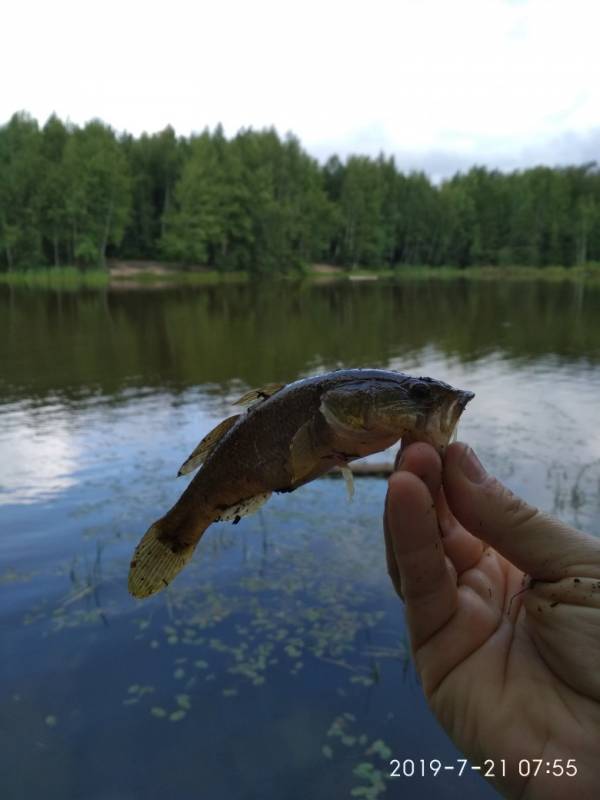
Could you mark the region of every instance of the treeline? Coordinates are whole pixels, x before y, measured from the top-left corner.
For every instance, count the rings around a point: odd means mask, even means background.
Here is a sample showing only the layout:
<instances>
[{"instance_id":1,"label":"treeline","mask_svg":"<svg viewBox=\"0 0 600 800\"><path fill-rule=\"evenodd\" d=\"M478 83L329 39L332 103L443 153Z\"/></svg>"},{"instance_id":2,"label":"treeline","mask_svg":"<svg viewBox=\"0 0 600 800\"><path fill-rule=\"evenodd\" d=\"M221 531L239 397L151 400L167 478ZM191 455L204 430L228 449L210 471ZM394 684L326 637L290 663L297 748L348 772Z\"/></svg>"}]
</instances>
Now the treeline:
<instances>
[{"instance_id":1,"label":"treeline","mask_svg":"<svg viewBox=\"0 0 600 800\"><path fill-rule=\"evenodd\" d=\"M171 127L152 135L119 135L97 119L80 128L52 116L43 127L21 112L0 128L0 268L13 270L48 265L104 266L107 257L160 260L211 267L219 271L246 270L257 273L286 272L319 261L349 267L381 268L411 265L578 265L600 260L600 172L595 163L563 168L540 167L508 173L477 167L435 186L423 172L401 173L391 157L350 156L344 163L334 155L322 166L305 152L293 134L282 138L273 130L244 130L227 140L220 126L189 138L177 137Z\"/></svg>"}]
</instances>

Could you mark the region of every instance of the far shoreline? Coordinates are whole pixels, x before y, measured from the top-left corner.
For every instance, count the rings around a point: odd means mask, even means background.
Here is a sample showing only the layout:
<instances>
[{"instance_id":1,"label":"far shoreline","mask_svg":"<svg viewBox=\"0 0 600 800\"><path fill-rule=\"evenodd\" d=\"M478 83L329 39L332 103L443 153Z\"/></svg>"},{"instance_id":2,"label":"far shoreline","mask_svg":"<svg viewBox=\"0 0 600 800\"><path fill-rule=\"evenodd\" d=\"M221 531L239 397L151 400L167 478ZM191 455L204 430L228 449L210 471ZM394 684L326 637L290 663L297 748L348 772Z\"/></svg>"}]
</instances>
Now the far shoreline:
<instances>
[{"instance_id":1,"label":"far shoreline","mask_svg":"<svg viewBox=\"0 0 600 800\"><path fill-rule=\"evenodd\" d=\"M248 283L253 280L305 282L319 284L344 281L360 283L364 282L418 280L437 280L532 281L600 283L600 264L567 267L563 266L532 267L528 266L471 266L467 267L445 266L415 266L401 265L396 268L372 269L361 267L348 269L328 264L313 264L301 271L263 275L253 275L247 272L219 272L210 268L194 265L176 265L158 261L110 260L105 269L82 269L75 267L48 267L0 273L0 284L18 287L59 289L100 288L104 289L129 290L193 285L198 286Z\"/></svg>"}]
</instances>

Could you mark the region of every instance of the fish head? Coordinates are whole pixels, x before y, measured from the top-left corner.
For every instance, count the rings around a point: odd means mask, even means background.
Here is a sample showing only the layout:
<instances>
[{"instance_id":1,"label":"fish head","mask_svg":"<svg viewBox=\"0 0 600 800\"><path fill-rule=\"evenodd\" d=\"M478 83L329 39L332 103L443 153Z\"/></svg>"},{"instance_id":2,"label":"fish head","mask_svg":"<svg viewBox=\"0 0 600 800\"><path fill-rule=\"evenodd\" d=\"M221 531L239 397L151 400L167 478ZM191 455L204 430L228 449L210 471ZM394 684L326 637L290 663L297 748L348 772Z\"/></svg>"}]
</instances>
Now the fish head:
<instances>
[{"instance_id":1,"label":"fish head","mask_svg":"<svg viewBox=\"0 0 600 800\"><path fill-rule=\"evenodd\" d=\"M402 438L404 442L423 441L430 443L439 451L443 452L467 403L475 396L472 392L457 389L443 382L428 378L417 378L399 373L395 379L371 379L342 385L326 393L322 399L320 410L332 429L340 436L367 445L359 453L376 452L372 448L384 442L386 447Z\"/></svg>"},{"instance_id":2,"label":"fish head","mask_svg":"<svg viewBox=\"0 0 600 800\"><path fill-rule=\"evenodd\" d=\"M438 452L443 453L455 432L459 420L466 406L475 396L471 391L458 389L441 381L429 378L413 378L408 387L408 392L416 410L416 415L414 427L407 431L402 438L404 446L415 441L422 441L431 444Z\"/></svg>"}]
</instances>

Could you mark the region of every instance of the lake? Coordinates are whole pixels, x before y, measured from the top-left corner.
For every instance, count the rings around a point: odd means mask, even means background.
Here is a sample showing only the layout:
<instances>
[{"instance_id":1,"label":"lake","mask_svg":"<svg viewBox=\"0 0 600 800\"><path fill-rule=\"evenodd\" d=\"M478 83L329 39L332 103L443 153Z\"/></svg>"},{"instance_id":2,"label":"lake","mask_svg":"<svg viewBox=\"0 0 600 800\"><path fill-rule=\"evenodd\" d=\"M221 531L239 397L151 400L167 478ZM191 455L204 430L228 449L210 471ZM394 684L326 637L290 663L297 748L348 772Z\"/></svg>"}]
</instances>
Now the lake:
<instances>
[{"instance_id":1,"label":"lake","mask_svg":"<svg viewBox=\"0 0 600 800\"><path fill-rule=\"evenodd\" d=\"M434 376L476 393L460 424L459 438L470 442L488 468L529 501L590 532L600 533L600 289L575 283L426 280L398 283L370 282L220 286L61 293L0 288L0 577L2 646L0 664L0 777L2 798L117 800L156 798L227 800L381 797L491 798L498 795L476 774L383 781L391 758L452 760L460 756L428 710L408 657L402 607L387 576L381 525L386 480L360 477L350 504L342 481L325 477L289 495L279 495L238 525L216 524L204 536L192 563L165 592L140 603L127 595L128 563L139 537L178 497L188 479L175 477L180 464L207 431L232 410L232 402L253 386L290 380L337 367L375 366Z\"/></svg>"}]
</instances>

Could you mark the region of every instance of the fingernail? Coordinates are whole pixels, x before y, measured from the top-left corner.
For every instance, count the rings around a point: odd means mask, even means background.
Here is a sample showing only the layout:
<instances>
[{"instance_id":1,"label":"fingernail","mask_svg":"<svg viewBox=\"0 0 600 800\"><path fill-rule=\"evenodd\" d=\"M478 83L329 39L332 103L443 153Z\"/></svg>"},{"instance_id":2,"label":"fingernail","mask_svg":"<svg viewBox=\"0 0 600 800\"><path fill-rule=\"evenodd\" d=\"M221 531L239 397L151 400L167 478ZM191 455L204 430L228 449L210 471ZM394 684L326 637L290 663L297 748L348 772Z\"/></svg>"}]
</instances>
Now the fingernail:
<instances>
[{"instance_id":1,"label":"fingernail","mask_svg":"<svg viewBox=\"0 0 600 800\"><path fill-rule=\"evenodd\" d=\"M478 484L483 482L487 475L486 471L477 456L474 452L471 447L467 447L458 465L467 479L473 483Z\"/></svg>"}]
</instances>

